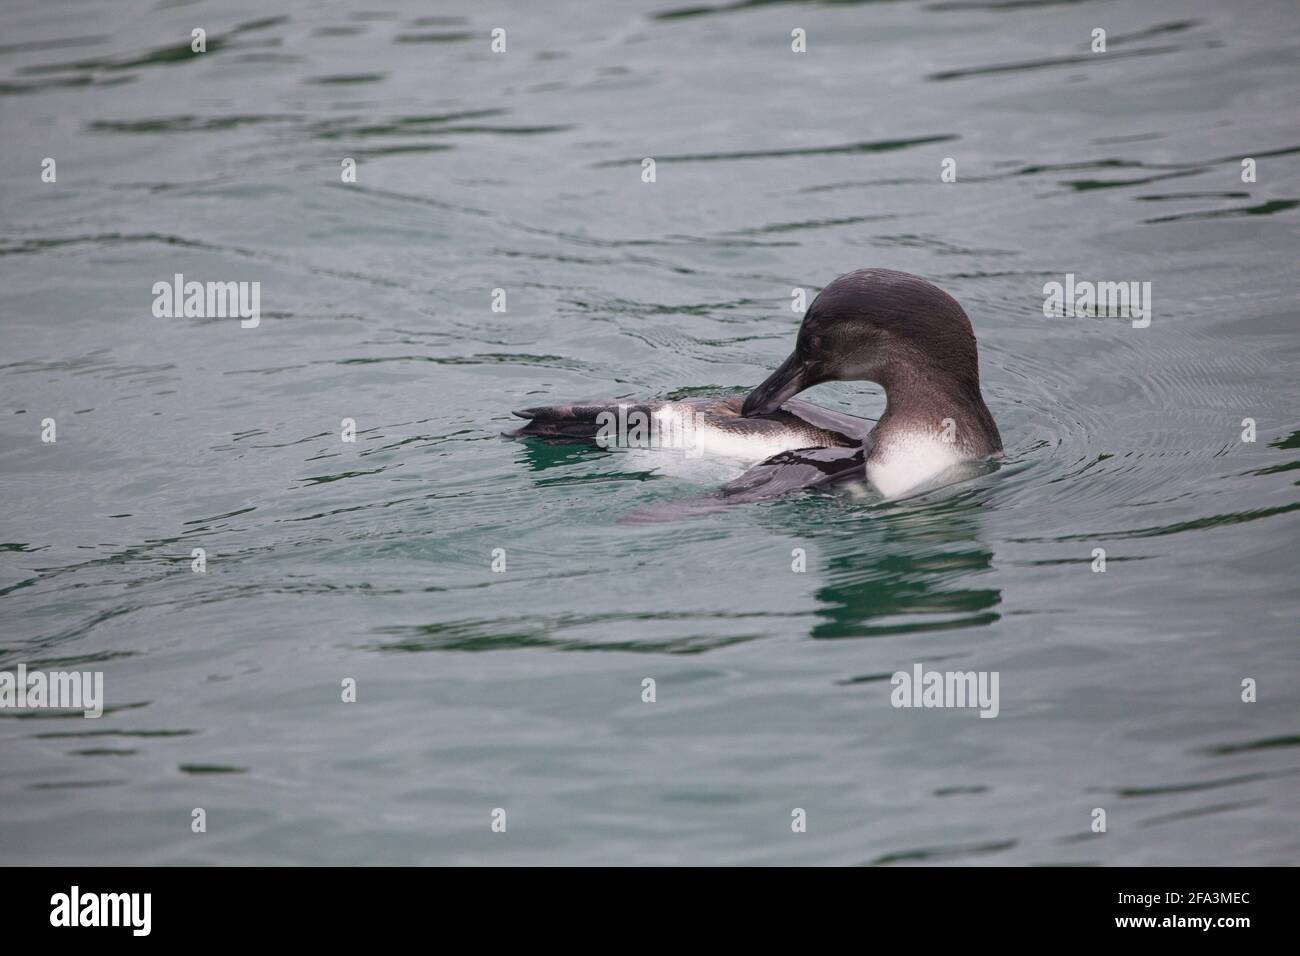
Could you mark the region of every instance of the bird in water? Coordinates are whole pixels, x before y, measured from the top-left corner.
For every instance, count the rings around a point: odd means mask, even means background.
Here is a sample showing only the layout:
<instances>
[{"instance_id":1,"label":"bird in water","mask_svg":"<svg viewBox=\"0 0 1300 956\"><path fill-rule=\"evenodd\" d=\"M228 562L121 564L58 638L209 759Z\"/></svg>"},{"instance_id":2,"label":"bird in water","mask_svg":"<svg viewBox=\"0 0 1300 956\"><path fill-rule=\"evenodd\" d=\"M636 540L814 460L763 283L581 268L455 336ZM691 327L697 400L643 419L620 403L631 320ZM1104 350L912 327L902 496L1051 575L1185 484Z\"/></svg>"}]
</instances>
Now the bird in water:
<instances>
[{"instance_id":1,"label":"bird in water","mask_svg":"<svg viewBox=\"0 0 1300 956\"><path fill-rule=\"evenodd\" d=\"M800 327L794 352L746 398L690 398L676 401L602 402L534 407L513 413L528 422L507 436L568 440L595 440L604 445L629 423L641 423L643 433L676 436L675 444L697 455L726 456L758 463L708 497L656 506L633 515L634 520L679 517L807 489L867 483L886 499L902 497L974 475L1003 454L1000 435L980 390L977 347L970 321L957 301L924 278L892 270L863 269L838 277L813 300ZM802 391L827 381L871 381L883 387L887 407L876 423L794 399Z\"/></svg>"}]
</instances>

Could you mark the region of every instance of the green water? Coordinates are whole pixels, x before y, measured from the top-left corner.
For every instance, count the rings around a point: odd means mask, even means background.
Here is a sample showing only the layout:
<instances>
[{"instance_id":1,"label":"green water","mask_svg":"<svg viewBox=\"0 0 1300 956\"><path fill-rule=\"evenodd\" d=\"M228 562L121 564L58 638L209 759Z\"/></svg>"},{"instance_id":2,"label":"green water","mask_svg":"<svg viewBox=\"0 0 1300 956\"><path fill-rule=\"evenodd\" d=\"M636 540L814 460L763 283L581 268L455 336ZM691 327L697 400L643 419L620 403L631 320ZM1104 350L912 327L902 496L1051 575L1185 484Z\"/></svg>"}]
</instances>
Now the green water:
<instances>
[{"instance_id":1,"label":"green water","mask_svg":"<svg viewBox=\"0 0 1300 956\"><path fill-rule=\"evenodd\" d=\"M1300 756L1296 487L1300 453L1296 286L1300 13L1292 2L1012 2L778 3L664 0L591 4L71 3L12 0L0 12L0 668L103 671L105 716L0 710L0 863L704 863L1295 864ZM644 504L705 493L739 470L730 464L501 440L511 408L590 397L745 393L789 352L797 324L790 293L867 265L924 274L963 302L979 337L984 388L1009 456L999 472L919 501L802 495L680 523L628 527L619 518ZM892 708L890 675L914 666L1000 674L1000 714ZM1152 321L1043 317L1043 284L1065 277L1152 283ZM154 317L152 285L186 279L261 282L261 320ZM806 399L873 417L884 405L875 385L819 385ZM192 28L207 30L207 53L189 51ZM1093 28L1107 30L1107 53L1089 52ZM358 182L340 182L344 157L357 160Z\"/></svg>"}]
</instances>

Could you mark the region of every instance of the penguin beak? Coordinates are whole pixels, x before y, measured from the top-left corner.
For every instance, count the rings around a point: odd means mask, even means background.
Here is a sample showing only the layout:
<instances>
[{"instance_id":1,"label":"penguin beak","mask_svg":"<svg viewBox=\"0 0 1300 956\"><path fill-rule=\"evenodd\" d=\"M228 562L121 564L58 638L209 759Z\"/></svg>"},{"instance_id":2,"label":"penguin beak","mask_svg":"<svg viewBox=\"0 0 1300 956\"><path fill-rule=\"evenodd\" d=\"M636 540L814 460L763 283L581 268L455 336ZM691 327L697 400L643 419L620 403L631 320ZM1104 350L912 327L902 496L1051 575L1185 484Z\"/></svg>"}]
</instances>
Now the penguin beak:
<instances>
[{"instance_id":1,"label":"penguin beak","mask_svg":"<svg viewBox=\"0 0 1300 956\"><path fill-rule=\"evenodd\" d=\"M815 374L813 363L803 359L796 352L786 359L774 373L747 396L742 407L742 415L746 417L769 414L777 410L787 401L799 393L823 380L822 376Z\"/></svg>"}]
</instances>

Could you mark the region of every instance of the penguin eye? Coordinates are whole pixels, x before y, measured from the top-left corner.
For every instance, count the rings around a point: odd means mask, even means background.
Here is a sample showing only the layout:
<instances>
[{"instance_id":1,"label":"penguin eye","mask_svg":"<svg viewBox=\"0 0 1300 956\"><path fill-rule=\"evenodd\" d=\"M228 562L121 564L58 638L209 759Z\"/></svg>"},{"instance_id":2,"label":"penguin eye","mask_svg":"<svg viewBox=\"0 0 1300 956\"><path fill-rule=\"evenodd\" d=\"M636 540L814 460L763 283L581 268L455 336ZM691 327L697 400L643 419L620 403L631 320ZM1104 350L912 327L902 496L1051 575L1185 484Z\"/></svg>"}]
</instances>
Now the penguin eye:
<instances>
[{"instance_id":1,"label":"penguin eye","mask_svg":"<svg viewBox=\"0 0 1300 956\"><path fill-rule=\"evenodd\" d=\"M814 335L809 338L808 343L810 348L815 351L820 351L822 347L822 337L819 335Z\"/></svg>"}]
</instances>

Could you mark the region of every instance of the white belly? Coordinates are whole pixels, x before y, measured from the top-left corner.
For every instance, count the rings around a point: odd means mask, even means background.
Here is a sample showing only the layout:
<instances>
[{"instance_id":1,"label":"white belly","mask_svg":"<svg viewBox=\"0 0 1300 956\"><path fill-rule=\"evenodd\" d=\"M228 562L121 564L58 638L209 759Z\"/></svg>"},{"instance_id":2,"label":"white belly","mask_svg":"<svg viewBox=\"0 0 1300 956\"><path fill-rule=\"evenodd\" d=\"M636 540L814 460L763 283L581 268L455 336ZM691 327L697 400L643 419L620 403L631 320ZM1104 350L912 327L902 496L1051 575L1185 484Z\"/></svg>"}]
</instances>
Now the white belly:
<instances>
[{"instance_id":1,"label":"white belly","mask_svg":"<svg viewBox=\"0 0 1300 956\"><path fill-rule=\"evenodd\" d=\"M888 446L877 448L867 462L866 471L869 482L883 497L896 498L922 487L964 460L956 444L942 441L939 437L925 434L895 437Z\"/></svg>"},{"instance_id":2,"label":"white belly","mask_svg":"<svg viewBox=\"0 0 1300 956\"><path fill-rule=\"evenodd\" d=\"M743 462L754 463L784 451L806 446L806 440L801 441L796 435L782 436L779 431L766 435L744 435L711 425L701 416L694 417L694 410L688 405L669 403L657 410L654 416L658 427L658 447L684 448L688 457L730 458Z\"/></svg>"}]
</instances>

